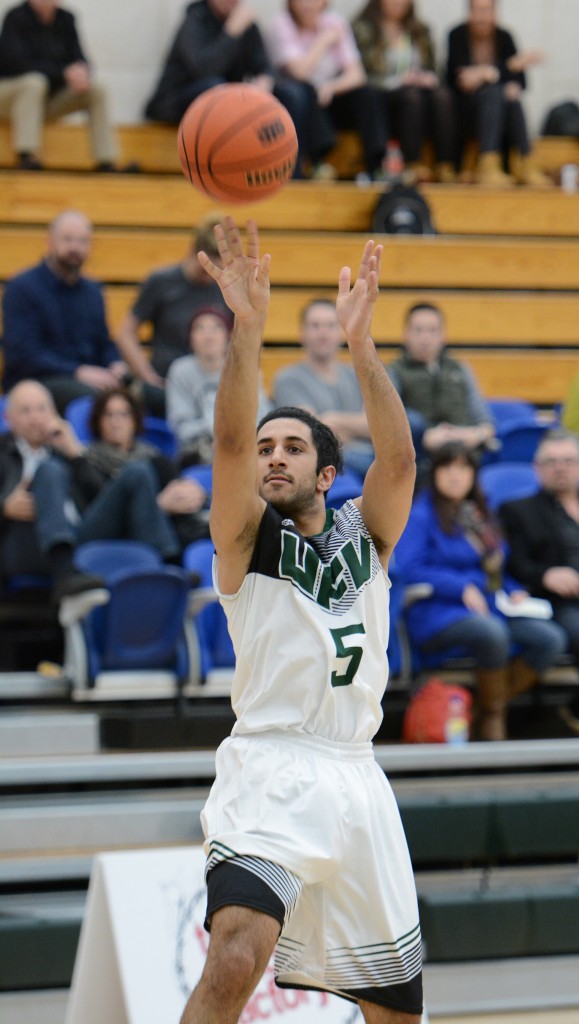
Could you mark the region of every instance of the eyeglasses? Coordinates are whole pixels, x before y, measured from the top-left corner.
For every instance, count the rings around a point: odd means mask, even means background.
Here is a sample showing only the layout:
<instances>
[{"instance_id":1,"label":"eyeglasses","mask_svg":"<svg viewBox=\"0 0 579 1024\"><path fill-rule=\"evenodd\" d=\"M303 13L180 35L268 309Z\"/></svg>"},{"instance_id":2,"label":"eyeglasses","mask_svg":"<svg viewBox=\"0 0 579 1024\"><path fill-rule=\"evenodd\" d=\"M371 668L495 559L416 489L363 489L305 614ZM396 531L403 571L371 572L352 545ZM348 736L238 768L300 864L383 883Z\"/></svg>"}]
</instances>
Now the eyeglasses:
<instances>
[{"instance_id":1,"label":"eyeglasses","mask_svg":"<svg viewBox=\"0 0 579 1024\"><path fill-rule=\"evenodd\" d=\"M570 467L578 463L579 461L579 456L566 456L564 457L548 457L540 459L537 464L548 468L552 468L559 465Z\"/></svg>"}]
</instances>

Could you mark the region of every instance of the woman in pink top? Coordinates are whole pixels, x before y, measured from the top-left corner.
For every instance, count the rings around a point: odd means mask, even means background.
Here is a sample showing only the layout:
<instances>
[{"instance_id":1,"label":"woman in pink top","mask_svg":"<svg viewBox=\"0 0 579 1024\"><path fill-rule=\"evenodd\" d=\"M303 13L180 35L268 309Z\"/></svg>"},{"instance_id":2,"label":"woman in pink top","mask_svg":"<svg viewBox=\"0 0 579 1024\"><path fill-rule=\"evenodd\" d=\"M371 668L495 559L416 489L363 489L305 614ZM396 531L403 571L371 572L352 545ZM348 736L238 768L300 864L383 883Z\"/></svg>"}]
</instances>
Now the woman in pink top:
<instances>
[{"instance_id":1,"label":"woman in pink top","mask_svg":"<svg viewBox=\"0 0 579 1024\"><path fill-rule=\"evenodd\" d=\"M336 177L335 167L321 162L335 143L337 129L354 127L360 135L368 174L373 177L380 176L386 141L380 99L376 90L368 84L357 46L349 23L342 15L327 9L327 0L287 0L287 10L275 15L267 39L271 62L286 77L302 84L309 97L309 115L301 133L297 125L301 151L311 160L313 177Z\"/></svg>"}]
</instances>

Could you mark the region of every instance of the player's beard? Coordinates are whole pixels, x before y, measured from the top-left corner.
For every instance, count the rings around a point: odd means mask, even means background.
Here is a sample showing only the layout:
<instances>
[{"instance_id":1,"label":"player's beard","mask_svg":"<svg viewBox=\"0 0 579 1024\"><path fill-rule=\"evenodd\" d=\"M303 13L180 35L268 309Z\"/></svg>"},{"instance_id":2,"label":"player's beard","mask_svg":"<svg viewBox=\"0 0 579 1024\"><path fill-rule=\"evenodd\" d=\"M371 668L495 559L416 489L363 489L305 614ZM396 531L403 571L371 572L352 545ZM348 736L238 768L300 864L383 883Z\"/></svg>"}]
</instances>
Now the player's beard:
<instances>
[{"instance_id":1,"label":"player's beard","mask_svg":"<svg viewBox=\"0 0 579 1024\"><path fill-rule=\"evenodd\" d=\"M265 497L279 514L288 518L296 518L310 511L315 503L317 477L315 475L312 480L307 480L302 482L297 489L290 494L281 493L272 497Z\"/></svg>"}]
</instances>

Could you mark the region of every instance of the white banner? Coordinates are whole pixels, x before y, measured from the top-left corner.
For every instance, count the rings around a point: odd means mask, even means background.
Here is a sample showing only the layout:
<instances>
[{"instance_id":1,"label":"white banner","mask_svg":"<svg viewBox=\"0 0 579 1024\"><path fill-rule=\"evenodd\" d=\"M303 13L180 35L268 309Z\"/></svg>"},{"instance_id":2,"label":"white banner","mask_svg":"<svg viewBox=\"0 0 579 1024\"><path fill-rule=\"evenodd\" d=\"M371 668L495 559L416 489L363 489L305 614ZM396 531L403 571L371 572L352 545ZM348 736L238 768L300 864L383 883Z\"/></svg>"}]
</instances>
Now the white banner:
<instances>
[{"instance_id":1,"label":"white banner","mask_svg":"<svg viewBox=\"0 0 579 1024\"><path fill-rule=\"evenodd\" d=\"M67 1009L66 1024L142 1024L178 1024L186 999L201 974L209 937L203 926L206 898L203 874L205 858L199 847L98 855L95 859ZM279 989L274 985L273 960L241 1016L240 1024L281 1021L285 1024L362 1024L363 1018L357 1007L345 1000L322 993Z\"/></svg>"}]
</instances>

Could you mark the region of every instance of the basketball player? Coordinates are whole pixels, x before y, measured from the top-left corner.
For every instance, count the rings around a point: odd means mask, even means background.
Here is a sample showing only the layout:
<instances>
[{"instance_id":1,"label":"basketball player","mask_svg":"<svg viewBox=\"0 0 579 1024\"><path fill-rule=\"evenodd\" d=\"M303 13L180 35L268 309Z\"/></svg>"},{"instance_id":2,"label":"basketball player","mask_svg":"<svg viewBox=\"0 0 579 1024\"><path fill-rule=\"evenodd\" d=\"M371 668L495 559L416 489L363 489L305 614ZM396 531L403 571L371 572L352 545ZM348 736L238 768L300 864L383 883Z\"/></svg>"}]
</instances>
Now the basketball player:
<instances>
[{"instance_id":1,"label":"basketball player","mask_svg":"<svg viewBox=\"0 0 579 1024\"><path fill-rule=\"evenodd\" d=\"M277 945L275 972L278 986L322 989L358 1003L367 1024L419 1024L422 1004L420 931L413 878L403 830L392 792L373 756L371 740L381 722L381 700L387 679L388 601L387 561L406 521L414 485L414 453L404 409L377 354L370 332L382 247L366 243L356 283L351 287L349 267L341 270L337 308L363 394L375 453L361 496L338 511L326 511L325 497L341 464L340 445L330 429L302 409L278 409L263 418L256 434L259 353L269 300L269 255L260 256L257 225L248 222L246 255L233 219L215 228L222 268L201 252L198 259L217 282L235 317L233 336L217 394L211 530L216 549L214 580L226 613L238 661L231 696L237 720L231 736L219 747L215 782L202 815L207 861L209 951L203 973L185 1008L180 1024L235 1024Z\"/></svg>"}]
</instances>

